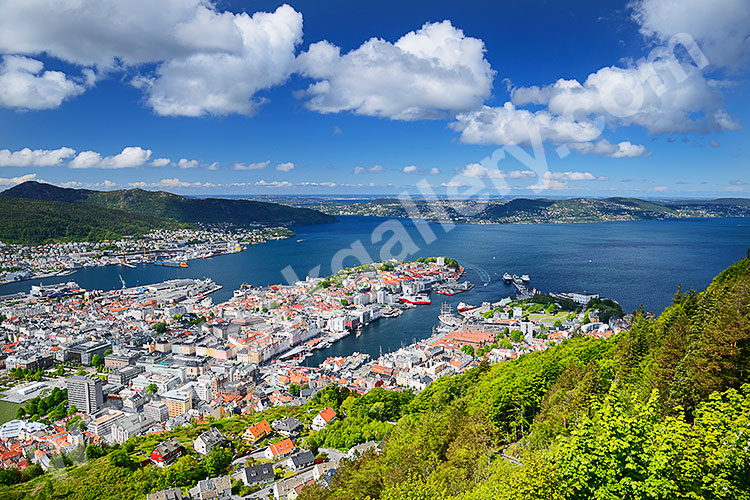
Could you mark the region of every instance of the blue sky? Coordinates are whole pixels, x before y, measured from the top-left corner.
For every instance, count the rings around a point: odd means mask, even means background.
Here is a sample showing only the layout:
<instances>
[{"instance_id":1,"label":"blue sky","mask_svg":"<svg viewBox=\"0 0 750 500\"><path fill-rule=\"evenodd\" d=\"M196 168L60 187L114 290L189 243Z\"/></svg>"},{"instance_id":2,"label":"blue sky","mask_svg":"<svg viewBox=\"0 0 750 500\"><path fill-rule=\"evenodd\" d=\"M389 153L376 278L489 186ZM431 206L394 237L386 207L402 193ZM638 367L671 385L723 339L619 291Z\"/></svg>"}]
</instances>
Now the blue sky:
<instances>
[{"instance_id":1,"label":"blue sky","mask_svg":"<svg viewBox=\"0 0 750 500\"><path fill-rule=\"evenodd\" d=\"M0 7L0 188L33 178L66 186L105 189L139 187L191 194L383 194L415 191L417 182L433 193L458 195L479 190L511 196L598 196L683 197L748 196L750 186L747 124L750 120L747 78L750 66L750 5L744 0L684 1L677 7L660 0L581 2L364 2L300 1L280 2L61 0L46 7L43 0L7 0Z\"/></svg>"}]
</instances>

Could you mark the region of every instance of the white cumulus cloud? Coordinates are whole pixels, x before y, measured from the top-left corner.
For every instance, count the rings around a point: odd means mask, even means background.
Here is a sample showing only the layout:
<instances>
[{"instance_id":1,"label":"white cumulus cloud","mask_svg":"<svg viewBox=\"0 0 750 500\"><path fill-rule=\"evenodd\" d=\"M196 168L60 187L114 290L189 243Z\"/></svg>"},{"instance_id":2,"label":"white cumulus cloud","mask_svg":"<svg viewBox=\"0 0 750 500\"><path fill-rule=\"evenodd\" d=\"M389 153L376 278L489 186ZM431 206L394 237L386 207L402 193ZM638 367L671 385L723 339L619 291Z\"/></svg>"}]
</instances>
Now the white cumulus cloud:
<instances>
[{"instance_id":1,"label":"white cumulus cloud","mask_svg":"<svg viewBox=\"0 0 750 500\"><path fill-rule=\"evenodd\" d=\"M0 3L0 53L31 56L42 53L79 67L88 86L114 73L137 74L132 82L146 93L146 103L159 115L200 116L206 114L252 114L261 101L254 95L259 91L284 82L289 77L294 63L296 46L302 40L302 15L286 4L272 12L242 13L220 12L211 0L167 0L156 2L145 0L7 0ZM41 62L28 60L21 69L10 74L16 78L23 77L27 91L38 90L38 96L13 96L8 102L7 91L0 93L6 106L36 109L57 107L63 99L82 93L85 88L60 72L41 72ZM149 65L155 65L154 73L138 74L149 69Z\"/></svg>"},{"instance_id":2,"label":"white cumulus cloud","mask_svg":"<svg viewBox=\"0 0 750 500\"><path fill-rule=\"evenodd\" d=\"M282 187L289 187L293 185L287 181L267 181L262 179L255 182L256 186L277 188Z\"/></svg>"},{"instance_id":3,"label":"white cumulus cloud","mask_svg":"<svg viewBox=\"0 0 750 500\"><path fill-rule=\"evenodd\" d=\"M636 158L649 156L651 154L646 147L642 145L633 144L629 141L624 141L614 144L605 139L603 139L594 143L590 142L567 144L568 148L582 154L595 154L603 157L616 158Z\"/></svg>"},{"instance_id":4,"label":"white cumulus cloud","mask_svg":"<svg viewBox=\"0 0 750 500\"><path fill-rule=\"evenodd\" d=\"M682 0L678 1L650 0L638 0L633 6L633 17L640 24L641 34L665 44L674 36L681 33L687 33L697 42L711 65L736 69L750 63L750 3L745 0Z\"/></svg>"},{"instance_id":5,"label":"white cumulus cloud","mask_svg":"<svg viewBox=\"0 0 750 500\"><path fill-rule=\"evenodd\" d=\"M95 168L110 169L131 168L140 167L146 164L152 154L152 150L144 149L137 146L135 147L125 147L118 155L103 157L100 153L93 151L85 151L81 152L72 160L67 164L71 168Z\"/></svg>"},{"instance_id":6,"label":"white cumulus cloud","mask_svg":"<svg viewBox=\"0 0 750 500\"><path fill-rule=\"evenodd\" d=\"M199 162L196 160L189 160L185 158L180 158L182 159L178 160L177 165L180 169L189 169L196 168L199 166Z\"/></svg>"},{"instance_id":7,"label":"white cumulus cloud","mask_svg":"<svg viewBox=\"0 0 750 500\"><path fill-rule=\"evenodd\" d=\"M478 107L490 94L495 73L484 56L485 48L482 40L466 36L447 20L439 23L427 23L419 30L407 33L394 43L378 38L372 38L356 49L342 55L340 48L327 41L316 42L297 58L298 72L317 81L298 94L305 99L305 106L312 110L323 113L350 111L356 114L403 120L434 119Z\"/></svg>"},{"instance_id":8,"label":"white cumulus cloud","mask_svg":"<svg viewBox=\"0 0 750 500\"><path fill-rule=\"evenodd\" d=\"M380 165L376 165L378 164L368 167L360 166L355 166L352 172L356 175L364 173L380 173L384 171L384 168Z\"/></svg>"},{"instance_id":9,"label":"white cumulus cloud","mask_svg":"<svg viewBox=\"0 0 750 500\"><path fill-rule=\"evenodd\" d=\"M504 178L512 179L531 178L536 177L536 173L531 170L516 170L506 171L493 168L488 168L478 163L472 163L465 166L463 170L459 172L459 175L472 178L493 178L497 179Z\"/></svg>"},{"instance_id":10,"label":"white cumulus cloud","mask_svg":"<svg viewBox=\"0 0 750 500\"><path fill-rule=\"evenodd\" d=\"M539 191L548 190L564 190L568 188L568 184L554 179L544 178L537 183L527 186L526 189Z\"/></svg>"},{"instance_id":11,"label":"white cumulus cloud","mask_svg":"<svg viewBox=\"0 0 750 500\"><path fill-rule=\"evenodd\" d=\"M279 164L275 167L277 171L285 172L289 172L295 168L295 164L291 162L285 162Z\"/></svg>"},{"instance_id":12,"label":"white cumulus cloud","mask_svg":"<svg viewBox=\"0 0 750 500\"><path fill-rule=\"evenodd\" d=\"M84 92L84 86L68 78L64 73L57 71L43 71L43 62L26 57L5 55L0 66L0 106L11 108L34 110L51 109L59 107L64 100L78 95Z\"/></svg>"},{"instance_id":13,"label":"white cumulus cloud","mask_svg":"<svg viewBox=\"0 0 750 500\"><path fill-rule=\"evenodd\" d=\"M450 127L460 132L461 142L473 144L516 145L528 145L536 143L535 139L557 143L589 141L596 139L602 133L595 123L587 120L579 121L555 115L545 110L534 112L516 108L511 102L507 102L501 107L493 107L485 106L480 109L458 115Z\"/></svg>"},{"instance_id":14,"label":"white cumulus cloud","mask_svg":"<svg viewBox=\"0 0 750 500\"><path fill-rule=\"evenodd\" d=\"M67 147L61 147L61 148L50 150L37 149L33 150L26 148L12 152L7 149L0 150L0 167L37 167L56 166L61 165L63 160L72 157L75 153L74 149Z\"/></svg>"},{"instance_id":15,"label":"white cumulus cloud","mask_svg":"<svg viewBox=\"0 0 750 500\"><path fill-rule=\"evenodd\" d=\"M270 163L270 161L264 161L262 162L252 163L250 164L236 163L231 167L235 170L261 170L267 167Z\"/></svg>"},{"instance_id":16,"label":"white cumulus cloud","mask_svg":"<svg viewBox=\"0 0 750 500\"><path fill-rule=\"evenodd\" d=\"M302 15L287 5L283 5L273 13L258 12L251 17L245 14L235 14L232 22L242 41L239 51L216 54L202 52L172 59L161 64L156 71L156 76L140 78L134 81L135 85L143 89L148 95L147 101L157 114L171 116L201 116L206 114L221 115L233 114L252 115L265 100L254 98L257 92L282 83L289 77L294 59L295 46L301 42L302 30Z\"/></svg>"},{"instance_id":17,"label":"white cumulus cloud","mask_svg":"<svg viewBox=\"0 0 750 500\"><path fill-rule=\"evenodd\" d=\"M517 105L538 104L546 106L548 112L560 117L587 119L602 117L609 124L615 126L637 125L654 134L719 131L723 129L735 130L740 126L723 108L721 93L712 86L697 67L678 64L675 60L659 59L653 61L641 60L630 67L622 68L613 66L602 68L588 76L583 83L573 80L560 79L553 84L541 87L516 88L512 93L512 102Z\"/></svg>"},{"instance_id":18,"label":"white cumulus cloud","mask_svg":"<svg viewBox=\"0 0 750 500\"><path fill-rule=\"evenodd\" d=\"M419 173L419 168L414 165L411 165L403 167L402 172L408 174L412 174Z\"/></svg>"},{"instance_id":19,"label":"white cumulus cloud","mask_svg":"<svg viewBox=\"0 0 750 500\"><path fill-rule=\"evenodd\" d=\"M156 158L150 162L155 167L164 167L168 166L171 162L172 161L168 158Z\"/></svg>"}]
</instances>

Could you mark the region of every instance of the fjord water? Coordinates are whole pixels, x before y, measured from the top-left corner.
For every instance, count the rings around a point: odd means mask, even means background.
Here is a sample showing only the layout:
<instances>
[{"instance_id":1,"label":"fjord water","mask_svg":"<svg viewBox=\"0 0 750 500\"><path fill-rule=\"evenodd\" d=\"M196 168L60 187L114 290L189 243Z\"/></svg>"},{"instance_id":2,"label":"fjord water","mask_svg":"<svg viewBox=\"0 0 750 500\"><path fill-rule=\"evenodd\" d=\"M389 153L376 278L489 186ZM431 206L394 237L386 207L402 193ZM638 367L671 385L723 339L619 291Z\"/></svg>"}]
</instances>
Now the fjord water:
<instances>
[{"instance_id":1,"label":"fjord water","mask_svg":"<svg viewBox=\"0 0 750 500\"><path fill-rule=\"evenodd\" d=\"M446 232L440 224L428 224L436 239L428 244L412 221L400 220L418 250L406 258L442 255L454 257L467 269L466 278L478 285L473 291L451 297L432 295L433 304L406 311L400 318L380 320L364 328L360 337L352 335L309 358L306 363L313 365L330 355L347 355L357 351L377 356L380 350L386 352L430 335L442 303L495 301L514 292L513 288L502 281L502 273L530 274L532 286L544 291L592 291L619 301L625 311L631 311L643 304L647 310L658 313L668 306L679 282L684 289L705 287L716 274L746 254L750 243L750 219L726 218L566 224L502 225L458 225ZM167 268L145 264L132 270L121 265L83 269L68 277L42 280L45 284L73 280L86 289L111 289L120 287L120 274L130 287L180 277L200 278L209 277L225 288L213 295L215 302L226 300L243 282L258 286L285 282L282 270L290 265L302 279L320 264L320 276L331 274L331 259L336 252L359 241L373 260L380 260L384 242L395 236L387 231L382 241L372 242L373 229L389 219L347 215L334 224L295 227L295 238L255 245L240 253L190 262L190 268ZM29 290L34 280L0 286L0 295ZM345 267L360 264L356 258L344 260ZM397 244L391 251L397 254L402 248Z\"/></svg>"}]
</instances>

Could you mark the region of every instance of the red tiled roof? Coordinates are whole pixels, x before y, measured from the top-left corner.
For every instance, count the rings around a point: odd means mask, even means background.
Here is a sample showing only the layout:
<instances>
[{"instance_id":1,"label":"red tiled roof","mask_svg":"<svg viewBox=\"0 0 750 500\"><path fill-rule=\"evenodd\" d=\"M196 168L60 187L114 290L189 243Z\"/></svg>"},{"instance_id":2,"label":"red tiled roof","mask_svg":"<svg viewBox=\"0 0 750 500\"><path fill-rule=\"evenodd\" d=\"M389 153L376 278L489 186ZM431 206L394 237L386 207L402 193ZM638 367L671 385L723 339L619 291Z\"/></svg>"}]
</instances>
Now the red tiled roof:
<instances>
[{"instance_id":1,"label":"red tiled roof","mask_svg":"<svg viewBox=\"0 0 750 500\"><path fill-rule=\"evenodd\" d=\"M336 415L335 411L330 407L328 407L323 410L319 414L323 419L326 423L333 419Z\"/></svg>"}]
</instances>

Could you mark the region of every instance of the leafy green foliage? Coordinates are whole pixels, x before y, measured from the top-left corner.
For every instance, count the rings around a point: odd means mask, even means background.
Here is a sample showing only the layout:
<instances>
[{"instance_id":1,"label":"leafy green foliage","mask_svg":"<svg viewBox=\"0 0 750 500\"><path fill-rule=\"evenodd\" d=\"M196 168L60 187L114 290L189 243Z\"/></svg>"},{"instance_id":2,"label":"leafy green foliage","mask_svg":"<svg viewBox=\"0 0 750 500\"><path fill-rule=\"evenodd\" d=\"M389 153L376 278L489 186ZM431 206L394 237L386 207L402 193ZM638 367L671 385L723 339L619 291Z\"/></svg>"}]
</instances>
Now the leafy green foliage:
<instances>
[{"instance_id":1,"label":"leafy green foliage","mask_svg":"<svg viewBox=\"0 0 750 500\"><path fill-rule=\"evenodd\" d=\"M600 298L598 299L591 299L586 306L588 310L599 309L599 322L607 323L611 317L623 318L624 313L620 304L610 299Z\"/></svg>"},{"instance_id":2,"label":"leafy green foliage","mask_svg":"<svg viewBox=\"0 0 750 500\"><path fill-rule=\"evenodd\" d=\"M61 419L67 415L67 389L61 389L54 387L47 396L43 397L38 396L30 400L22 407L18 408L16 418L25 418L33 421L41 419L52 422Z\"/></svg>"},{"instance_id":3,"label":"leafy green foliage","mask_svg":"<svg viewBox=\"0 0 750 500\"><path fill-rule=\"evenodd\" d=\"M461 346L461 351L462 351L468 355L473 357L475 354L475 350L473 346L466 344L468 345L465 345Z\"/></svg>"},{"instance_id":4,"label":"leafy green foliage","mask_svg":"<svg viewBox=\"0 0 750 500\"><path fill-rule=\"evenodd\" d=\"M225 473L233 460L234 454L228 449L220 447L216 447L209 452L203 460L202 463L209 477L215 477Z\"/></svg>"},{"instance_id":5,"label":"leafy green foliage","mask_svg":"<svg viewBox=\"0 0 750 500\"><path fill-rule=\"evenodd\" d=\"M337 420L320 431L311 433L306 439L305 444L311 449L317 450L321 447L326 447L335 448L346 450L357 444L372 440L381 440L391 428L390 424L364 416L356 416Z\"/></svg>"}]
</instances>

